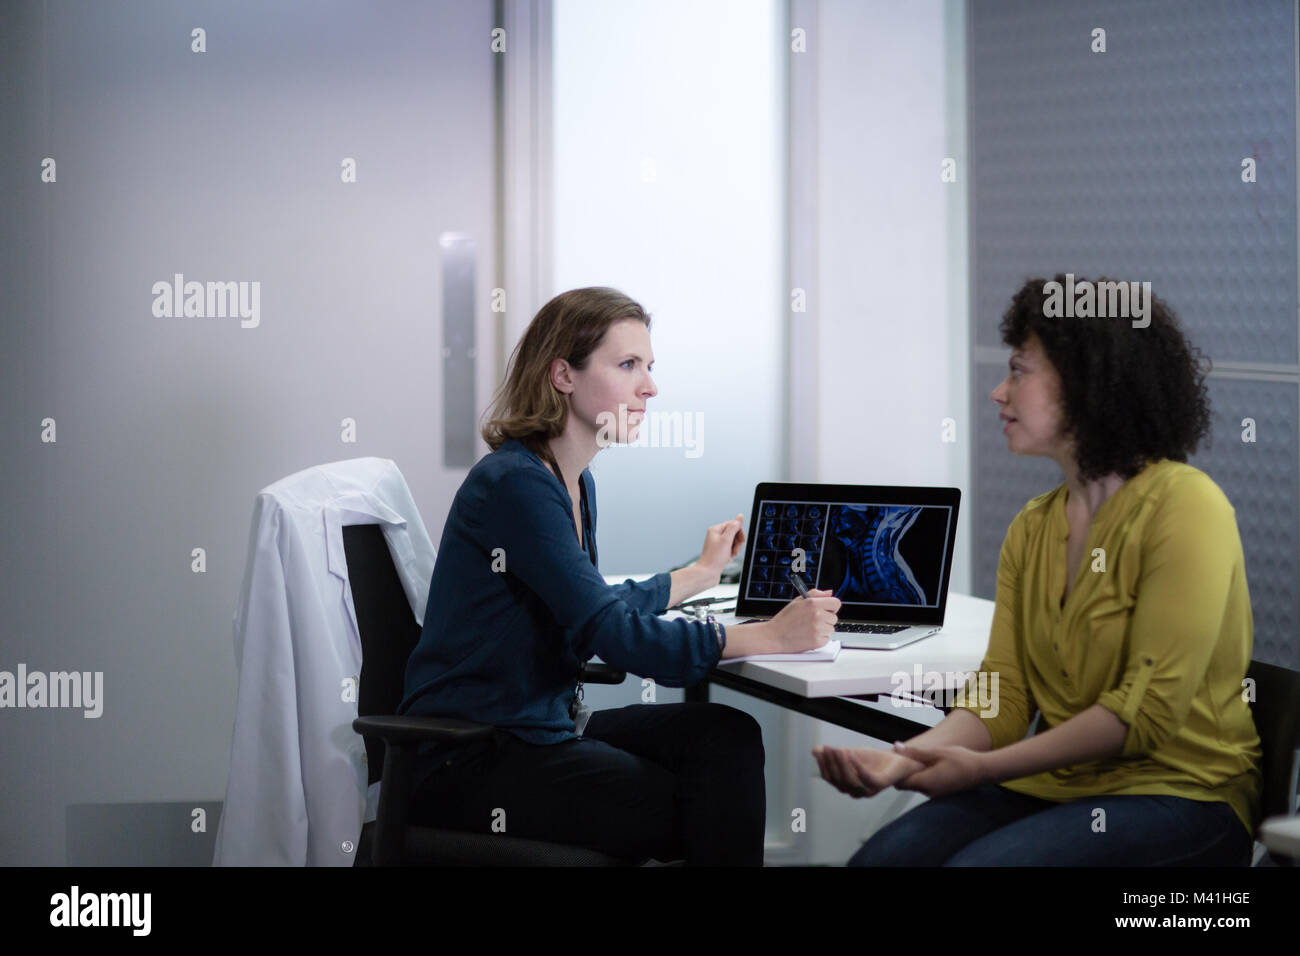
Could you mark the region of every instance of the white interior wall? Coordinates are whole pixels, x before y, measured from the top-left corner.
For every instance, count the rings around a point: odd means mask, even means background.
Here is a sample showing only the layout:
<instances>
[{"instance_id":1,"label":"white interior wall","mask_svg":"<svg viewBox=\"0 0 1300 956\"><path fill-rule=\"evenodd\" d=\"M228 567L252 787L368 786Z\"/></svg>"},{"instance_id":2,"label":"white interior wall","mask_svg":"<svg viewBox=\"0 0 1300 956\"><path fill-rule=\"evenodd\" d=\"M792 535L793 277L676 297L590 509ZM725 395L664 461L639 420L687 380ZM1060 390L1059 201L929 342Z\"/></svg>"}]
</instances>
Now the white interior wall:
<instances>
[{"instance_id":1,"label":"white interior wall","mask_svg":"<svg viewBox=\"0 0 1300 956\"><path fill-rule=\"evenodd\" d=\"M819 248L817 382L817 481L829 483L941 485L962 488L963 498L950 591L969 590L969 459L968 342L965 129L965 20L962 0L918 0L904 4L881 0L823 0L818 6L820 46L809 45L819 67L817 244ZM924 798L891 790L865 801L848 798L818 779L810 790L810 862L843 863L863 837ZM836 746L885 746L832 724L815 721L814 741ZM956 160L956 183L941 181L941 162L947 157ZM956 441L944 441L943 421L953 418Z\"/></svg>"}]
</instances>

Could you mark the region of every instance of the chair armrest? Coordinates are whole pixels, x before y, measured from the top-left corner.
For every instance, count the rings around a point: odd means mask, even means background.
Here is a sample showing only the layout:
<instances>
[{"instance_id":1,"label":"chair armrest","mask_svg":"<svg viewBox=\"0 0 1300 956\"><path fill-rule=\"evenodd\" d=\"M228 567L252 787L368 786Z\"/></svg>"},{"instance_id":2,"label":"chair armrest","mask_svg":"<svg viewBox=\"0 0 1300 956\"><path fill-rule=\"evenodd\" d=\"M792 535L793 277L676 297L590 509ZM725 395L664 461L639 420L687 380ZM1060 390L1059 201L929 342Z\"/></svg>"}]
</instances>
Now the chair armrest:
<instances>
[{"instance_id":1,"label":"chair armrest","mask_svg":"<svg viewBox=\"0 0 1300 956\"><path fill-rule=\"evenodd\" d=\"M584 683L617 685L622 683L626 677L626 671L617 670L602 662L588 662L583 665L581 679Z\"/></svg>"},{"instance_id":2,"label":"chair armrest","mask_svg":"<svg viewBox=\"0 0 1300 956\"><path fill-rule=\"evenodd\" d=\"M420 716L366 716L356 718L352 725L354 731L366 737L377 737L387 745L401 745L428 741L449 742L463 742L492 736L494 730L492 726L457 719Z\"/></svg>"},{"instance_id":3,"label":"chair armrest","mask_svg":"<svg viewBox=\"0 0 1300 956\"><path fill-rule=\"evenodd\" d=\"M402 861L406 827L410 812L417 744L427 741L444 742L464 742L492 737L496 729L491 726L457 719L421 716L373 716L357 717L352 724L354 731L364 737L380 738L384 744L384 764L370 861L375 866L396 865Z\"/></svg>"}]
</instances>

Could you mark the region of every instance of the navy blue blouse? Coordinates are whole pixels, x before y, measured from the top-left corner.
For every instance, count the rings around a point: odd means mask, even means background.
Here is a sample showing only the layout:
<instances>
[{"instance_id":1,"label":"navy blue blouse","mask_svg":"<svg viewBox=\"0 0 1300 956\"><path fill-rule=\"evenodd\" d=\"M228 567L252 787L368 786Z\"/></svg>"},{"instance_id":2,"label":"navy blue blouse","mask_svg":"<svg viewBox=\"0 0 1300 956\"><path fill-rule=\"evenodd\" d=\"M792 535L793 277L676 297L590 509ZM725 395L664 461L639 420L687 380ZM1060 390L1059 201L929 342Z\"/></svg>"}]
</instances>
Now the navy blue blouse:
<instances>
[{"instance_id":1,"label":"navy blue blouse","mask_svg":"<svg viewBox=\"0 0 1300 956\"><path fill-rule=\"evenodd\" d=\"M596 505L594 480L587 469L581 475L584 548L577 540L571 496L543 460L512 439L474 465L455 497L443 531L434 568L421 637L408 662L400 713L459 718L498 726L531 743L553 744L577 736L569 711L581 665L597 653L609 665L677 688L699 682L719 660L722 649L707 623L660 619L670 595L671 579L667 571L645 581L608 585L599 573L595 541Z\"/></svg>"}]
</instances>

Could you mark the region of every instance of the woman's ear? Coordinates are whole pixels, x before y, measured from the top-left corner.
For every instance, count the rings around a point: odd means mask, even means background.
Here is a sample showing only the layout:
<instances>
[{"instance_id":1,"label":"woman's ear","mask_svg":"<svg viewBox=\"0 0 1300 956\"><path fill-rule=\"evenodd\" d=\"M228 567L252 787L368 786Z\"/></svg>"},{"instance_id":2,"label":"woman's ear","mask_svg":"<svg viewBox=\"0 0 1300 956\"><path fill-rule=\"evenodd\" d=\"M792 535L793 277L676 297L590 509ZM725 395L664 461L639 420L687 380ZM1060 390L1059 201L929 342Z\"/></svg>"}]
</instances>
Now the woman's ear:
<instances>
[{"instance_id":1,"label":"woman's ear","mask_svg":"<svg viewBox=\"0 0 1300 956\"><path fill-rule=\"evenodd\" d=\"M572 393L575 387L572 378L570 364L562 358L557 358L552 363L550 368L549 377L552 385L560 392L567 395Z\"/></svg>"}]
</instances>

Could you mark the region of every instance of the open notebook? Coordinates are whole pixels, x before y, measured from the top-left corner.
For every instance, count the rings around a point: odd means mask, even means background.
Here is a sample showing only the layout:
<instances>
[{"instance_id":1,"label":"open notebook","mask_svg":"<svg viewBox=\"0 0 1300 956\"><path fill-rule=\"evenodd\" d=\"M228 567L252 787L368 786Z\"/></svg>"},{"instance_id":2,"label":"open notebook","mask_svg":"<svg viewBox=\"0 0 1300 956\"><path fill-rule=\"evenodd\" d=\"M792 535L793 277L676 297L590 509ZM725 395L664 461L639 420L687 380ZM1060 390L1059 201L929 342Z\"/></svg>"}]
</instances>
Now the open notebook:
<instances>
[{"instance_id":1,"label":"open notebook","mask_svg":"<svg viewBox=\"0 0 1300 956\"><path fill-rule=\"evenodd\" d=\"M836 660L841 648L840 642L832 639L820 647L805 652L793 653L758 654L720 660L718 666L754 660L767 662L798 661L823 662Z\"/></svg>"}]
</instances>

